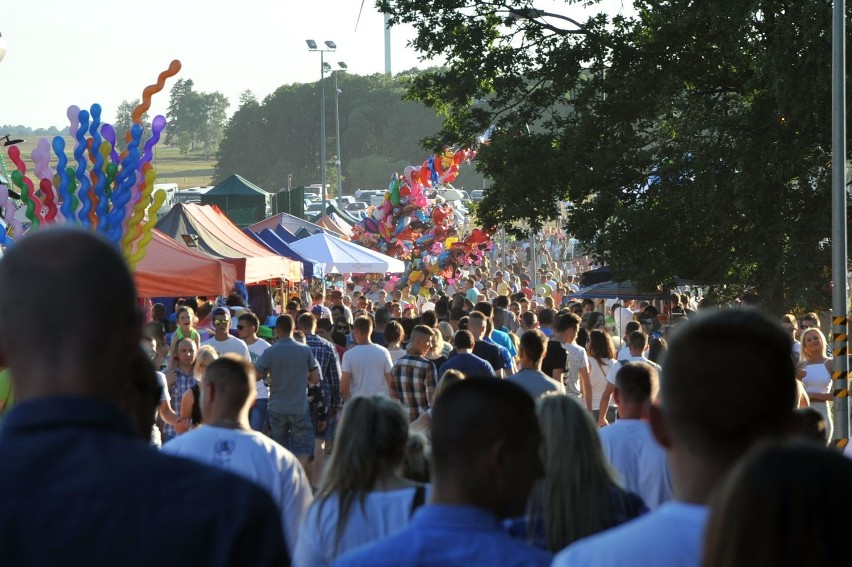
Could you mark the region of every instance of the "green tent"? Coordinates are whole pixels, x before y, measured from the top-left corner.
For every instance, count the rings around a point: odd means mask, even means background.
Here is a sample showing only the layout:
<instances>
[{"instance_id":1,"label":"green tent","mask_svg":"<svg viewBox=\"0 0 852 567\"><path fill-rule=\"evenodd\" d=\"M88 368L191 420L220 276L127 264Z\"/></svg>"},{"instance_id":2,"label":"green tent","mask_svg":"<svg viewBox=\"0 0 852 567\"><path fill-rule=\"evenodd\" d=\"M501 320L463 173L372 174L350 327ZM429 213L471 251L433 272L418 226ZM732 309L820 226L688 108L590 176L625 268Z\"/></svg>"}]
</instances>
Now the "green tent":
<instances>
[{"instance_id":1,"label":"green tent","mask_svg":"<svg viewBox=\"0 0 852 567\"><path fill-rule=\"evenodd\" d=\"M264 190L237 174L232 174L201 197L201 203L205 205L215 205L239 227L243 228L266 218L266 208L268 193Z\"/></svg>"}]
</instances>

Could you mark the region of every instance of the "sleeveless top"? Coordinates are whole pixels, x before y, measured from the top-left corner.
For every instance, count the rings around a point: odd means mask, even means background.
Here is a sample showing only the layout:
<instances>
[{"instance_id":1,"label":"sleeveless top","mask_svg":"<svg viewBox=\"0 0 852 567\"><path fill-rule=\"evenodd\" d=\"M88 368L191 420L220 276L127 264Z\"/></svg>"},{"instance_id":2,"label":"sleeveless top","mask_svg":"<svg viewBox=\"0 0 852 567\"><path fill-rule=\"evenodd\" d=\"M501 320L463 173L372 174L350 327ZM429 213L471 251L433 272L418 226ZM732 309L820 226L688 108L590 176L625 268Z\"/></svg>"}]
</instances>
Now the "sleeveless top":
<instances>
[{"instance_id":1,"label":"sleeveless top","mask_svg":"<svg viewBox=\"0 0 852 567\"><path fill-rule=\"evenodd\" d=\"M178 342L188 337L184 336L180 327L178 327L175 332ZM195 329L191 328L190 331L190 337L194 342L200 337Z\"/></svg>"},{"instance_id":2,"label":"sleeveless top","mask_svg":"<svg viewBox=\"0 0 852 567\"><path fill-rule=\"evenodd\" d=\"M824 363L806 364L806 375L803 377L802 382L807 393L818 393L823 394L830 393L831 385L831 375Z\"/></svg>"}]
</instances>

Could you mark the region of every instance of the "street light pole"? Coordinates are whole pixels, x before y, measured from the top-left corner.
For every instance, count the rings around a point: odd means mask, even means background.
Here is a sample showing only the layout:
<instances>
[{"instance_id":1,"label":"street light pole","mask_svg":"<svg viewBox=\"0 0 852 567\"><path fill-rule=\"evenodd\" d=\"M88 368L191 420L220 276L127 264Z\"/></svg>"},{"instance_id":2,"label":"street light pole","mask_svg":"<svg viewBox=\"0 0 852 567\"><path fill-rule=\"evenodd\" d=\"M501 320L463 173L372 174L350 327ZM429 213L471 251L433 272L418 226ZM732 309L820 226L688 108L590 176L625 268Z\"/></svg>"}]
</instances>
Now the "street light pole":
<instances>
[{"instance_id":1,"label":"street light pole","mask_svg":"<svg viewBox=\"0 0 852 567\"><path fill-rule=\"evenodd\" d=\"M341 154L340 143L340 130L339 107L339 96L341 92L338 87L338 73L347 69L346 63L342 62L338 62L339 70L334 72L335 103L336 125L336 163L338 178L338 207L342 212L343 208L342 195L343 194L342 181Z\"/></svg>"},{"instance_id":2,"label":"street light pole","mask_svg":"<svg viewBox=\"0 0 852 567\"><path fill-rule=\"evenodd\" d=\"M850 426L849 419L848 338L847 267L847 241L846 224L847 220L846 191L846 114L845 7L845 0L833 0L832 64L832 270L833 274L832 321L834 365L832 379L834 433L832 443L842 450L848 443Z\"/></svg>"},{"instance_id":3,"label":"street light pole","mask_svg":"<svg viewBox=\"0 0 852 567\"><path fill-rule=\"evenodd\" d=\"M325 98L324 79L327 69L324 60L324 52L334 52L336 49L336 44L332 41L328 40L324 42L326 49L319 48L316 42L309 38L306 42L310 51L316 51L320 53L321 57L321 71L320 88L321 92L320 103L320 139L321 181L322 211L325 215L327 204L326 153L325 107Z\"/></svg>"}]
</instances>

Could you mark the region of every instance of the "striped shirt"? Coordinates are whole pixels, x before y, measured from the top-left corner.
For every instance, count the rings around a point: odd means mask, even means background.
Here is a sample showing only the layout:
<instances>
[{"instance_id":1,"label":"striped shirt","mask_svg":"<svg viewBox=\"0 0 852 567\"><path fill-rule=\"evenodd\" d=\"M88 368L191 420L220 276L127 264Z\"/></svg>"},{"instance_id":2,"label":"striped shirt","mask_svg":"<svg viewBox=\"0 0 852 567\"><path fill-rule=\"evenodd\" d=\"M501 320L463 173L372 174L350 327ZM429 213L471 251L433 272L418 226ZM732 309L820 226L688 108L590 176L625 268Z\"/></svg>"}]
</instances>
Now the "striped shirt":
<instances>
[{"instance_id":1,"label":"striped shirt","mask_svg":"<svg viewBox=\"0 0 852 567\"><path fill-rule=\"evenodd\" d=\"M437 372L432 361L420 356L412 355L406 355L399 359L391 370L392 377L391 384L391 396L399 401L408 412L410 422L416 420L421 413L425 413L430 407L437 380Z\"/></svg>"}]
</instances>

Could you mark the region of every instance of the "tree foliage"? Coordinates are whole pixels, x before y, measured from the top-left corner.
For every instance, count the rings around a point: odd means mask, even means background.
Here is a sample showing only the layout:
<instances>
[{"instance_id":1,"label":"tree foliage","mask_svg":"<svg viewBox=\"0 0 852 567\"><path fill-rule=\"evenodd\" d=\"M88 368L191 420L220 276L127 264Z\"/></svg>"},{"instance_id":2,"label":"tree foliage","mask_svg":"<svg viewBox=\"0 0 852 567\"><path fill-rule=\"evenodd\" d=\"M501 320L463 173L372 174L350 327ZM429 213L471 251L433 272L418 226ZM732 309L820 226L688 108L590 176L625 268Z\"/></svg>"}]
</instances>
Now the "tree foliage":
<instances>
[{"instance_id":1,"label":"tree foliage","mask_svg":"<svg viewBox=\"0 0 852 567\"><path fill-rule=\"evenodd\" d=\"M597 15L579 20L577 2L567 1L560 15L536 10L529 1L438 0L427 5L415 0L379 0L379 8L392 15L392 23L409 23L417 29L412 44L426 56L443 55L448 66L415 77L406 95L436 108L445 117L440 131L426 142L434 145L464 143L494 124L491 143L481 149L477 167L494 181L478 213L489 224L506 225L526 218L537 224L555 215L557 198L574 202L569 227L601 260L648 287L679 277L710 285L724 296L754 288L763 304L774 310L797 307L819 308L828 305L829 248L819 244L830 235L830 69L831 3L826 0L707 0L635 0L636 17Z\"/></svg>"},{"instance_id":2,"label":"tree foliage","mask_svg":"<svg viewBox=\"0 0 852 567\"><path fill-rule=\"evenodd\" d=\"M120 149L126 147L125 133L129 131L133 124L132 115L133 111L140 103L139 98L132 101L123 100L116 112L116 117L114 127L117 138L116 143ZM145 129L139 146L144 146L144 142L150 137L150 125L148 112L142 114L142 121Z\"/></svg>"},{"instance_id":3,"label":"tree foliage","mask_svg":"<svg viewBox=\"0 0 852 567\"><path fill-rule=\"evenodd\" d=\"M227 119L228 99L220 92L205 93L194 91L194 82L190 79L179 79L170 91L170 102L167 113L169 126L166 130L166 144L176 144L184 156L194 149L201 149L207 159L215 152L222 137Z\"/></svg>"},{"instance_id":4,"label":"tree foliage","mask_svg":"<svg viewBox=\"0 0 852 567\"><path fill-rule=\"evenodd\" d=\"M317 83L284 85L259 103L252 93L243 93L240 106L227 125L219 151L216 172L216 181L238 172L262 187L274 190L287 186L288 175L292 175L292 186L307 185L320 181L319 90ZM345 194L352 194L357 188L374 189L387 187L392 171L401 172L406 165L421 163L426 156L419 139L441 127L435 111L420 103L403 100L404 89L400 80L417 73L406 72L392 79L382 75L362 76L341 73L338 78L342 174ZM337 181L336 162L334 90L331 79L326 79L326 107L327 180L334 195ZM472 168L463 168L454 183L458 187L482 188L482 177Z\"/></svg>"}]
</instances>

